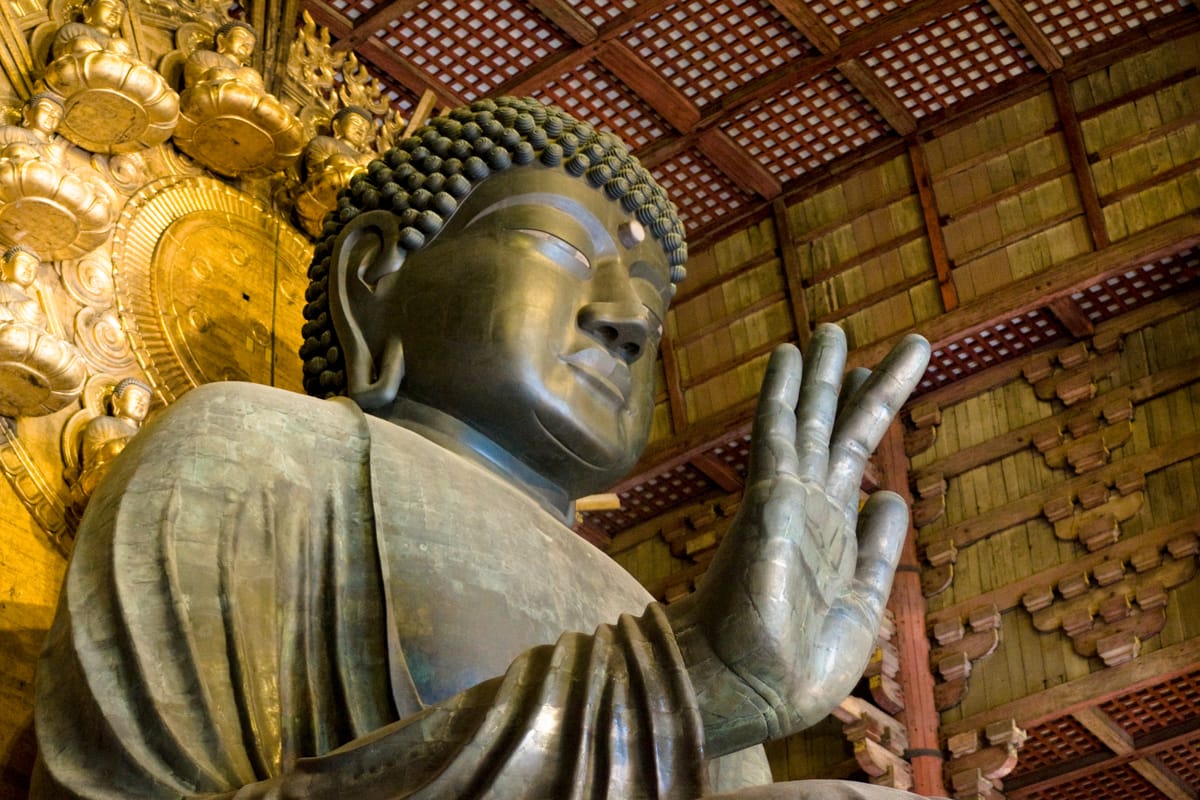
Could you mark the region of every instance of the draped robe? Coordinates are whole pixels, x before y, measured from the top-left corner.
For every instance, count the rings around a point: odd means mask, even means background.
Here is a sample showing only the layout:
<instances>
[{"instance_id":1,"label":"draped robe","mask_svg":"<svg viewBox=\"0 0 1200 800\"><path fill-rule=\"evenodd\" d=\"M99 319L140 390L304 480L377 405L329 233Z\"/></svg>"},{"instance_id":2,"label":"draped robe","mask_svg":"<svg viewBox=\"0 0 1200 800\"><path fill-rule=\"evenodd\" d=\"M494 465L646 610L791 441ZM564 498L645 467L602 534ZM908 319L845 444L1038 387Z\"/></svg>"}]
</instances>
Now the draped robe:
<instances>
[{"instance_id":1,"label":"draped robe","mask_svg":"<svg viewBox=\"0 0 1200 800\"><path fill-rule=\"evenodd\" d=\"M760 747L707 762L695 698L662 609L623 570L502 479L409 431L363 414L348 401L326 402L244 383L197 388L147 425L118 458L88 507L38 673L36 723L40 751L31 798L228 797L240 787L289 772L311 777L314 798L341 791L354 798L694 798L770 781ZM830 782L770 797L912 797ZM392 777L387 792L372 794L359 782L382 770Z\"/></svg>"}]
</instances>

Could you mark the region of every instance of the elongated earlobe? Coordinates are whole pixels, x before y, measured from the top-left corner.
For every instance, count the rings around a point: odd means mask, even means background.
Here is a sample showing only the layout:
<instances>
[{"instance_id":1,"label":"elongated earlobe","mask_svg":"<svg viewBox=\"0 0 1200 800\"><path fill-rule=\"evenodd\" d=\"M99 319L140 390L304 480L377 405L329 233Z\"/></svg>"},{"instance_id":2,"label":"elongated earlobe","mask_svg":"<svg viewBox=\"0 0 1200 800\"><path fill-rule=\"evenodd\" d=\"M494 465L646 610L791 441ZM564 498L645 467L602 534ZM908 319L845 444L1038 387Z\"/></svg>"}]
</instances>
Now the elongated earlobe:
<instances>
[{"instance_id":1,"label":"elongated earlobe","mask_svg":"<svg viewBox=\"0 0 1200 800\"><path fill-rule=\"evenodd\" d=\"M342 349L345 364L348 396L366 410L379 408L395 401L404 373L403 347L398 334L387 326L386 297L376 290L381 280L400 269L405 251L398 246L399 228L397 217L387 211L373 211L359 215L346 225L334 245L332 272L329 286L331 318Z\"/></svg>"}]
</instances>

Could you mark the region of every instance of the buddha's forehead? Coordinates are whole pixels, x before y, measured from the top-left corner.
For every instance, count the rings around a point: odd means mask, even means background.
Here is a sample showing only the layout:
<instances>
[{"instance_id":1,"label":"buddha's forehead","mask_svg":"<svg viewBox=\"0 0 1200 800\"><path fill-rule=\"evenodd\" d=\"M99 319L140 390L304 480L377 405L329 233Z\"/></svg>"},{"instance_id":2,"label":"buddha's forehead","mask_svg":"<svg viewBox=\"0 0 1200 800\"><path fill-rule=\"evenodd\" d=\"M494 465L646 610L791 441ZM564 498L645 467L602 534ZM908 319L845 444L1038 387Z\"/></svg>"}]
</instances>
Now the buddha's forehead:
<instances>
[{"instance_id":1,"label":"buddha's forehead","mask_svg":"<svg viewBox=\"0 0 1200 800\"><path fill-rule=\"evenodd\" d=\"M494 174L477 185L460 203L441 236L456 235L482 223L502 227L556 227L567 230L574 229L586 236L590 243L604 251L636 252L636 258L660 265L665 275L669 273L667 256L660 243L641 226L634 215L600 189L558 168L529 164Z\"/></svg>"}]
</instances>

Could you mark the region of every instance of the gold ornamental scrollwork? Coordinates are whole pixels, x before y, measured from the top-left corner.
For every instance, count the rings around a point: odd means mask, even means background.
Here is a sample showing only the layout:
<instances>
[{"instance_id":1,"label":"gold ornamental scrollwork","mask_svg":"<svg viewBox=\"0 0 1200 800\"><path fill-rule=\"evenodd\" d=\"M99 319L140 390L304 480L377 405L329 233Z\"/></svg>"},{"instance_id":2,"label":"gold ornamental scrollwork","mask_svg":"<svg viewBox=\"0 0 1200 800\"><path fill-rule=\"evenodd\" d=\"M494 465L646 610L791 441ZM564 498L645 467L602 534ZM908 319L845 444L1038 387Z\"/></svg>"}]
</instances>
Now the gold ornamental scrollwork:
<instances>
[{"instance_id":1,"label":"gold ornamental scrollwork","mask_svg":"<svg viewBox=\"0 0 1200 800\"><path fill-rule=\"evenodd\" d=\"M157 394L168 403L199 384L221 380L246 380L301 390L300 334L307 268L312 248L296 230L261 202L214 179L199 177L169 177L148 185L127 203L113 241L114 280L119 312L138 361Z\"/></svg>"}]
</instances>

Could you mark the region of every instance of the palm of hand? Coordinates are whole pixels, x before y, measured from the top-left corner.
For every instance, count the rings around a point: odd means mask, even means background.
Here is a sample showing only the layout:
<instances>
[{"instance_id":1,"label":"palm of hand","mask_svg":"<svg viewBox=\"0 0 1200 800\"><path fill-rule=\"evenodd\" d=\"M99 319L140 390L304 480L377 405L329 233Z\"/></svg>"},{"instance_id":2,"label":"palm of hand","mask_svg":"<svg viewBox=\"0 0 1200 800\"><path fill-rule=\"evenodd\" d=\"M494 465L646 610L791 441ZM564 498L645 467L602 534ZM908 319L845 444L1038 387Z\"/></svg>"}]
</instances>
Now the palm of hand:
<instances>
[{"instance_id":1,"label":"palm of hand","mask_svg":"<svg viewBox=\"0 0 1200 800\"><path fill-rule=\"evenodd\" d=\"M841 387L845 358L845 340L837 327L820 326L803 369L795 348L781 348L773 355L763 384L753 435L748 483L739 513L691 605L708 649L740 686L728 691L753 695L766 710L768 734L778 737L818 722L847 695L860 676L872 649L907 528L907 507L892 492L876 492L859 513L859 487L866 460L924 370L930 348L920 337L905 338L872 375L856 371Z\"/></svg>"}]
</instances>

